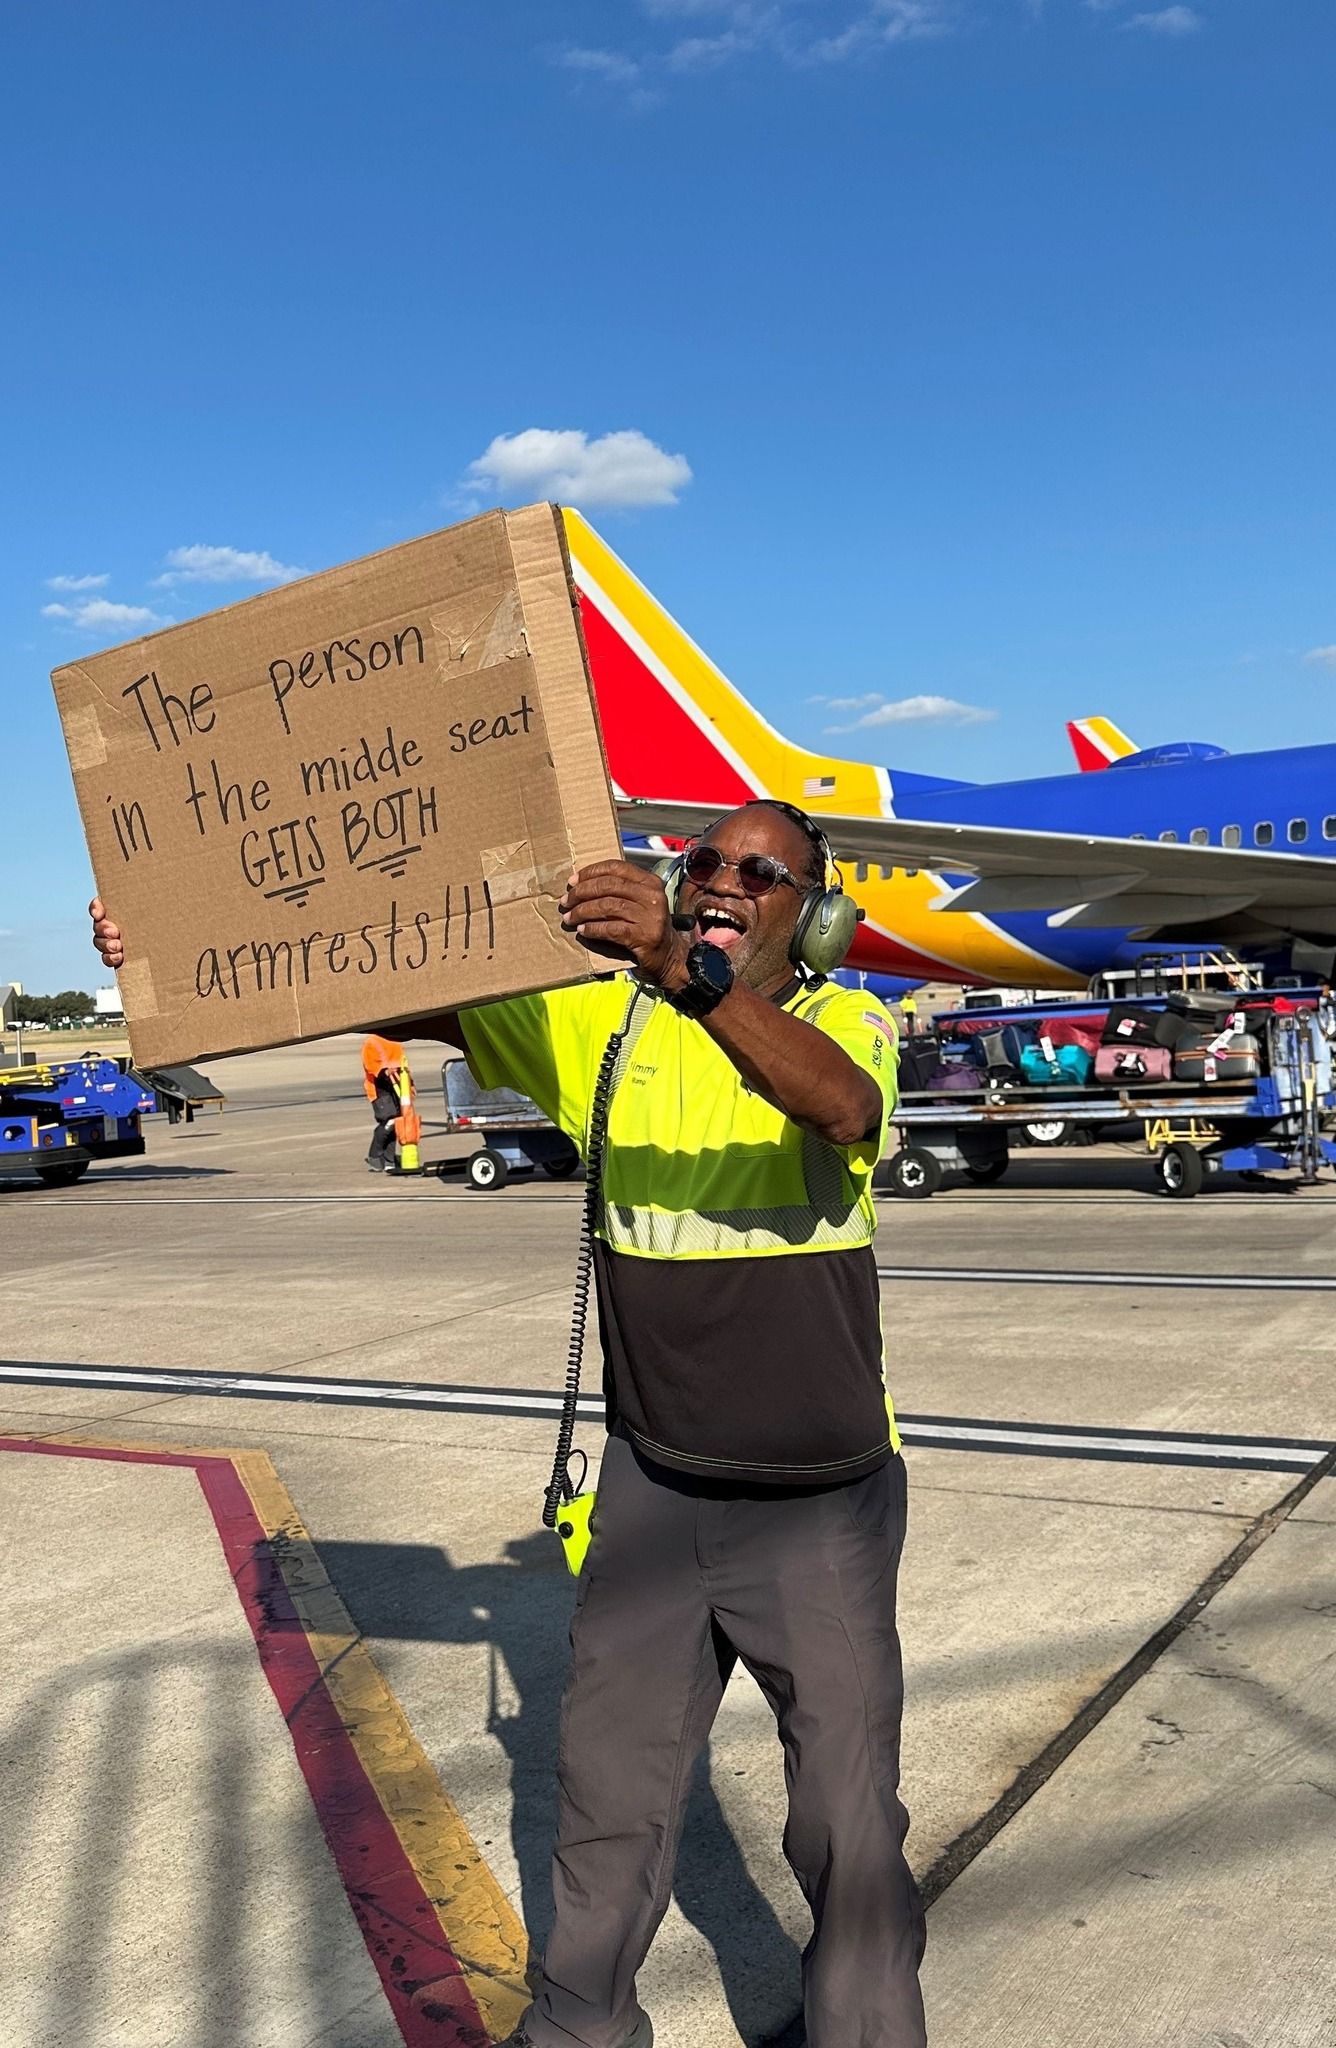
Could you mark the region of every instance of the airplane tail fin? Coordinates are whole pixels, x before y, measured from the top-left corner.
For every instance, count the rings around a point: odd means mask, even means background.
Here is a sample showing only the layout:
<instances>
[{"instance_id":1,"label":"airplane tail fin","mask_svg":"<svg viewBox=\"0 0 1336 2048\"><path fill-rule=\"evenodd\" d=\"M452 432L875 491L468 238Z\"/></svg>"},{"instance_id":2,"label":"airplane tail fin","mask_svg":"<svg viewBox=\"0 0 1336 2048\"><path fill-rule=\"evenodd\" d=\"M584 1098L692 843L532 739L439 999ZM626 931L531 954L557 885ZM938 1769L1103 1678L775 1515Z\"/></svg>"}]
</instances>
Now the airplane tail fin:
<instances>
[{"instance_id":1,"label":"airplane tail fin","mask_svg":"<svg viewBox=\"0 0 1336 2048\"><path fill-rule=\"evenodd\" d=\"M1136 745L1110 720L1101 716L1067 722L1066 728L1079 768L1083 773L1104 770L1114 761L1138 751Z\"/></svg>"},{"instance_id":2,"label":"airplane tail fin","mask_svg":"<svg viewBox=\"0 0 1336 2048\"><path fill-rule=\"evenodd\" d=\"M816 814L823 810L886 814L891 792L884 769L810 752L785 740L726 678L576 510L563 507L563 518L613 782L620 795L674 797L718 805L722 810L756 796L778 796Z\"/></svg>"}]
</instances>

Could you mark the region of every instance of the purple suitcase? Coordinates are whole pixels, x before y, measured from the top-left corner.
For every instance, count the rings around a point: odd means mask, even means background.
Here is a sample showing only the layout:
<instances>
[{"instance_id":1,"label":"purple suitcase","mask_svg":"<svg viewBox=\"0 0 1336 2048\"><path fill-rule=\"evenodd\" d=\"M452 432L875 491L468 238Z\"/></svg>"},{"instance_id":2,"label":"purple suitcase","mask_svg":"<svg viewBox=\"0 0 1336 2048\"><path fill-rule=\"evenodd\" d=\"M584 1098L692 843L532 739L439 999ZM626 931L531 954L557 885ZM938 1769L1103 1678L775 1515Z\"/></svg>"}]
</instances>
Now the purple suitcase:
<instances>
[{"instance_id":1,"label":"purple suitcase","mask_svg":"<svg viewBox=\"0 0 1336 2048\"><path fill-rule=\"evenodd\" d=\"M1173 1054L1166 1046L1120 1045L1103 1045L1096 1054L1094 1072L1096 1081L1120 1085L1138 1085L1166 1083L1173 1079Z\"/></svg>"}]
</instances>

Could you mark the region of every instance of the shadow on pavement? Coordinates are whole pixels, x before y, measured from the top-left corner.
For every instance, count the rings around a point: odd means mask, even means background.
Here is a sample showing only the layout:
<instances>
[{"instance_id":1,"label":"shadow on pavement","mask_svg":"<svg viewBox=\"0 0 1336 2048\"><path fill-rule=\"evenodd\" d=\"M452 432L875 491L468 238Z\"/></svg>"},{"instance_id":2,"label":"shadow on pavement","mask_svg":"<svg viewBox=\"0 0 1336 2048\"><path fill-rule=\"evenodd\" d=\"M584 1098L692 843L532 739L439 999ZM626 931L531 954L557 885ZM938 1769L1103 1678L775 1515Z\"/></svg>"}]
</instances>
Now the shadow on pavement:
<instances>
[{"instance_id":1,"label":"shadow on pavement","mask_svg":"<svg viewBox=\"0 0 1336 2048\"><path fill-rule=\"evenodd\" d=\"M559 1708L568 1655L568 1632L573 1589L552 1536L537 1532L509 1542L502 1562L457 1567L438 1546L318 1541L319 1554L358 1628L370 1639L489 1645L490 1673L487 1728L509 1760L512 1795L512 1844L521 1879L521 1914L535 1955L541 1954L551 1922L550 1859L556 1819L555 1782ZM733 2021L744 2040L755 2041L793 2010L799 1998L799 1953L753 1880L711 1783L708 1752L695 1773L673 1891L677 1905L714 1951ZM502 1689L519 1702L514 1712L503 1710Z\"/></svg>"}]
</instances>

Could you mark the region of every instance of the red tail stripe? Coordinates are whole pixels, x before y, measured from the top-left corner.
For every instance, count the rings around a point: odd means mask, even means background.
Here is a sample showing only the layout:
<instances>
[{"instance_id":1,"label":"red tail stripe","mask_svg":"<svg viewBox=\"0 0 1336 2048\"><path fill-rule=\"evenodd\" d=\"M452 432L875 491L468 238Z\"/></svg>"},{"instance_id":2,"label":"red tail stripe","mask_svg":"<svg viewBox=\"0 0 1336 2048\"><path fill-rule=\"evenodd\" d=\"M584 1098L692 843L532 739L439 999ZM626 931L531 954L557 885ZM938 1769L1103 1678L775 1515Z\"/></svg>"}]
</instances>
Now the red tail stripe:
<instances>
[{"instance_id":1,"label":"red tail stripe","mask_svg":"<svg viewBox=\"0 0 1336 2048\"><path fill-rule=\"evenodd\" d=\"M607 620L586 592L579 597L585 636L613 780L627 795L647 797L688 791L692 802L719 803L721 808L757 794Z\"/></svg>"}]
</instances>

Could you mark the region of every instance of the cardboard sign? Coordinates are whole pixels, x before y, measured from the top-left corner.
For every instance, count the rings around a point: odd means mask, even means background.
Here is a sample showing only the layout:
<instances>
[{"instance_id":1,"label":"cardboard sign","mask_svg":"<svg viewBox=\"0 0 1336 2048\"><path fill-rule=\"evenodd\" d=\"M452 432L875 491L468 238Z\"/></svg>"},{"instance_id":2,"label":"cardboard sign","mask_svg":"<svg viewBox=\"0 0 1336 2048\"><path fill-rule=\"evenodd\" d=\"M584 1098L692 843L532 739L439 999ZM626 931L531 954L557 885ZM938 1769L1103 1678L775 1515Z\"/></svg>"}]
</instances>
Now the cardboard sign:
<instances>
[{"instance_id":1,"label":"cardboard sign","mask_svg":"<svg viewBox=\"0 0 1336 2048\"><path fill-rule=\"evenodd\" d=\"M559 512L541 505L485 516L64 667L52 675L99 894L125 933L126 964L118 977L135 1061L152 1067L293 1041L588 978L600 965L560 930L557 903L571 869L621 852Z\"/></svg>"}]
</instances>

